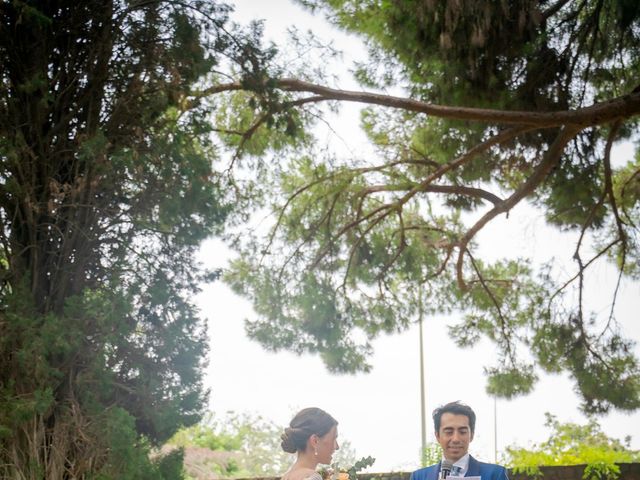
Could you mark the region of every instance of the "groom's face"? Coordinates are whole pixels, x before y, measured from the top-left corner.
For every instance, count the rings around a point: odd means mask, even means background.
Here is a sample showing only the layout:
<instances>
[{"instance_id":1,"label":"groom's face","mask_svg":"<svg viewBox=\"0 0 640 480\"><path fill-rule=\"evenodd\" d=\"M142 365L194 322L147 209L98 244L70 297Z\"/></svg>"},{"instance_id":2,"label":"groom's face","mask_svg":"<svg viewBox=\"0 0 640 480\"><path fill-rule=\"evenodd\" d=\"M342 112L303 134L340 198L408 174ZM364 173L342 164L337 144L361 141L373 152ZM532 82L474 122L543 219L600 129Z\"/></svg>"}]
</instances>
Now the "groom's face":
<instances>
[{"instance_id":1,"label":"groom's face","mask_svg":"<svg viewBox=\"0 0 640 480\"><path fill-rule=\"evenodd\" d=\"M465 415L455 414L447 412L442 415L439 430L436 434L436 437L443 450L444 457L451 462L455 462L468 453L469 445L473 438L473 434L469 424L469 418Z\"/></svg>"}]
</instances>

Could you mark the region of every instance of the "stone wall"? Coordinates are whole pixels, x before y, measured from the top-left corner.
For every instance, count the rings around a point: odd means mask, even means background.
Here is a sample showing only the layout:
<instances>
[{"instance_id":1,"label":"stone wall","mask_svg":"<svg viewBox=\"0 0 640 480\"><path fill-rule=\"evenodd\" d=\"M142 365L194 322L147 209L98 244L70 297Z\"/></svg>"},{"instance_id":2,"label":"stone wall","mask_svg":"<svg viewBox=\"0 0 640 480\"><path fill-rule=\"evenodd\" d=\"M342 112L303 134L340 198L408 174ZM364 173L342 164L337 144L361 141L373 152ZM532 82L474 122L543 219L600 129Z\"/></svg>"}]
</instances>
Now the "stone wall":
<instances>
[{"instance_id":1,"label":"stone wall","mask_svg":"<svg viewBox=\"0 0 640 480\"><path fill-rule=\"evenodd\" d=\"M542 473L542 477L532 477L522 474L514 474L510 472L509 476L510 480L582 480L585 465L576 465L574 466L553 466L539 467ZM358 475L358 480L409 480L411 472L391 472L387 473L367 473ZM617 480L640 480L640 463L623 463L618 465L620 468L620 476ZM264 478L242 479L237 480L279 480L279 477L262 477Z\"/></svg>"},{"instance_id":2,"label":"stone wall","mask_svg":"<svg viewBox=\"0 0 640 480\"><path fill-rule=\"evenodd\" d=\"M542 474L541 480L581 480L585 465L576 465L574 466L556 466L540 467ZM640 480L640 463L623 463L618 465L620 469L620 476L618 480ZM509 477L515 480L531 480L531 478L521 474L517 475L513 474Z\"/></svg>"}]
</instances>

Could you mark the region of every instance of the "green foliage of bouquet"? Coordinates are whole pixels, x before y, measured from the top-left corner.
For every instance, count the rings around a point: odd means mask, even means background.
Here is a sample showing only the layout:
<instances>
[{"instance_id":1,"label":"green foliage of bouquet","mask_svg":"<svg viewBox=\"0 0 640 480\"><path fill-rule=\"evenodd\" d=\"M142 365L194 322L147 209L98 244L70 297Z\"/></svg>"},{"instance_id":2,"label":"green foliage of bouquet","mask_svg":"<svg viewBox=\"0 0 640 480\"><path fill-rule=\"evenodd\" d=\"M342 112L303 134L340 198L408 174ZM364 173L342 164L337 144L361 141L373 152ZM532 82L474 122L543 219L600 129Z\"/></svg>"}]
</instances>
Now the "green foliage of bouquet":
<instances>
[{"instance_id":1,"label":"green foliage of bouquet","mask_svg":"<svg viewBox=\"0 0 640 480\"><path fill-rule=\"evenodd\" d=\"M375 462L375 458L368 456L362 458L354 463L352 466L347 468L341 467L336 463L332 464L330 468L321 469L320 472L324 480L357 480L357 472L371 466Z\"/></svg>"}]
</instances>

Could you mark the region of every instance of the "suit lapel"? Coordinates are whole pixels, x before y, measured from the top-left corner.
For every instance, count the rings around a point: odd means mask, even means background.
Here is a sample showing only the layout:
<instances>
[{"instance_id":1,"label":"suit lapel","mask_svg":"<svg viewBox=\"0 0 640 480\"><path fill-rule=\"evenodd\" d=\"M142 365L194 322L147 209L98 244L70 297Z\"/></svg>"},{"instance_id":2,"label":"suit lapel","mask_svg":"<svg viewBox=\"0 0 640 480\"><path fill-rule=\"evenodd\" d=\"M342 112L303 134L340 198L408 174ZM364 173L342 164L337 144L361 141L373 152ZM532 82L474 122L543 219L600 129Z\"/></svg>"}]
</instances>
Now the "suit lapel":
<instances>
[{"instance_id":1,"label":"suit lapel","mask_svg":"<svg viewBox=\"0 0 640 480\"><path fill-rule=\"evenodd\" d=\"M438 480L438 478L440 470L440 463L434 466L434 468L427 469L427 476L426 480Z\"/></svg>"},{"instance_id":2,"label":"suit lapel","mask_svg":"<svg viewBox=\"0 0 640 480\"><path fill-rule=\"evenodd\" d=\"M467 471L465 475L466 477L471 476L480 476L480 465L478 461L474 458L471 456L469 456L469 463Z\"/></svg>"}]
</instances>

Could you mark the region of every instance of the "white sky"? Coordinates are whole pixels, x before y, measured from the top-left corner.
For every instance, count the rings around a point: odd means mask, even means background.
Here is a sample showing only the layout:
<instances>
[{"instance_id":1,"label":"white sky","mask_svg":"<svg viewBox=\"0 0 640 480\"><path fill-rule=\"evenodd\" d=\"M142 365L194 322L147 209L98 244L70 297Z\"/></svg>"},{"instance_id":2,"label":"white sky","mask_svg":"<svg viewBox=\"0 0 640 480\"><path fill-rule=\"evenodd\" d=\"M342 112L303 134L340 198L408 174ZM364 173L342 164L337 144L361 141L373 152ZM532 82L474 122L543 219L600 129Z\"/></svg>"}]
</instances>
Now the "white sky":
<instances>
[{"instance_id":1,"label":"white sky","mask_svg":"<svg viewBox=\"0 0 640 480\"><path fill-rule=\"evenodd\" d=\"M256 317L248 301L235 295L223 283L205 285L196 300L203 315L209 319L211 346L207 385L211 388L211 410L219 414L229 411L256 413L284 427L298 408L317 406L328 411L339 421L340 437L348 439L359 457L370 455L377 459L370 471L411 470L418 466L420 443L419 343L417 326L402 334L381 338L374 343L373 372L351 376L330 375L317 357L268 352L244 334L244 319ZM470 453L486 461L494 461L494 400L486 394L483 366L491 365L496 357L493 347L486 341L470 351L457 349L446 335L446 325L458 319L453 317L429 317L425 323L425 355L428 441L433 441L430 413L435 407L452 400L460 400L472 406L478 417L475 437ZM563 421L585 422L585 418L578 410L579 401L573 391L573 382L565 375L542 376L533 394L511 401L497 400L497 451L513 444L524 446L547 439L548 433L544 427L544 412L550 412ZM569 259L575 246L575 238L546 229L540 215L523 206L513 210L508 219L500 219L481 232L478 238L488 256L506 252L542 259L552 257ZM286 0L242 0L237 2L234 20L245 23L254 18L266 18L267 35L277 40L292 22L302 30L309 28L326 39L335 39L337 47L346 50L344 64L349 65L351 58L363 54L358 40L333 29L320 17L315 17ZM624 283L620 294L618 317L627 337L640 340L640 327L637 311L640 306L640 284ZM612 413L598 420L607 434L620 439L632 434L632 447L640 450L640 414ZM356 107L345 107L331 122L343 139L333 138L334 146L359 150ZM212 239L202 246L202 259L209 266L223 266L231 254L221 242ZM610 291L614 280L607 268L599 267L592 291ZM344 88L358 88L345 76ZM631 155L631 148L618 150L620 155ZM593 303L595 308L605 310L608 304Z\"/></svg>"}]
</instances>

